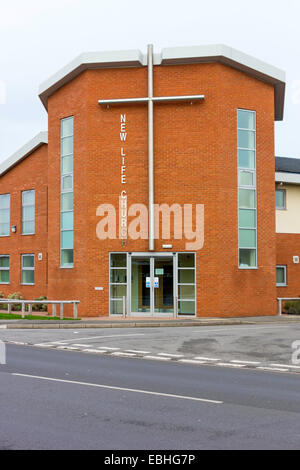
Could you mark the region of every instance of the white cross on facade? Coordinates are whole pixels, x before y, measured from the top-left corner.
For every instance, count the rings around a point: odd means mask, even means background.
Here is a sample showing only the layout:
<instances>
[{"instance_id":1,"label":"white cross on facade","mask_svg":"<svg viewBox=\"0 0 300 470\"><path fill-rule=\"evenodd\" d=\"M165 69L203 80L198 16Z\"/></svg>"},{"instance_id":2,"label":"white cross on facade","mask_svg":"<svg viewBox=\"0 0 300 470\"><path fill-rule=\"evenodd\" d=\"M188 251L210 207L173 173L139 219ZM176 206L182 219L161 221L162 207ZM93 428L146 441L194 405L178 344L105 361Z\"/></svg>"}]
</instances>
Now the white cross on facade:
<instances>
[{"instance_id":1,"label":"white cross on facade","mask_svg":"<svg viewBox=\"0 0 300 470\"><path fill-rule=\"evenodd\" d=\"M183 102L191 102L198 100L204 100L204 95L169 96L163 97L157 97L153 96L153 45L149 44L147 51L148 83L148 96L139 98L112 99L106 100L99 100L98 103L108 107L111 105L134 104L132 103L141 104L148 104L148 179L149 213L149 251L154 251L154 236L155 232L154 225L154 156L153 133L153 103L176 102L180 101Z\"/></svg>"}]
</instances>

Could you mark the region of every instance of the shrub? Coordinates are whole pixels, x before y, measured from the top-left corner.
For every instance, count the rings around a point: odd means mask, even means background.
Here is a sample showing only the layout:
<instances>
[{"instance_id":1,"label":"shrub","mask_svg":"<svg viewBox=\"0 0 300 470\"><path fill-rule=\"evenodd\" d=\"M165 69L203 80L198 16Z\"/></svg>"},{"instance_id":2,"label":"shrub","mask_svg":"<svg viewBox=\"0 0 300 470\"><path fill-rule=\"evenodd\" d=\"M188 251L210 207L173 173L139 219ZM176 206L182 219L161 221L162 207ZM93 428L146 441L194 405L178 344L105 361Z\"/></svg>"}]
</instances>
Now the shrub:
<instances>
[{"instance_id":1,"label":"shrub","mask_svg":"<svg viewBox=\"0 0 300 470\"><path fill-rule=\"evenodd\" d=\"M32 308L32 310L35 311L39 311L46 312L47 310L47 304L38 304L34 305L33 303ZM42 296L40 297L35 299L33 299L38 301L47 300L47 298L46 296Z\"/></svg>"},{"instance_id":2,"label":"shrub","mask_svg":"<svg viewBox=\"0 0 300 470\"><path fill-rule=\"evenodd\" d=\"M284 307L284 312L288 314L296 314L294 315L300 314L300 299L298 302L298 300L296 301L289 301L285 302Z\"/></svg>"},{"instance_id":3,"label":"shrub","mask_svg":"<svg viewBox=\"0 0 300 470\"><path fill-rule=\"evenodd\" d=\"M0 292L0 298L3 298L1 299L5 298L5 296L3 292L1 290Z\"/></svg>"},{"instance_id":4,"label":"shrub","mask_svg":"<svg viewBox=\"0 0 300 470\"><path fill-rule=\"evenodd\" d=\"M8 295L8 299L17 300L24 300L24 297L20 294L22 293L15 292L17 293L10 294ZM13 311L20 311L21 309L21 304L12 304L11 306Z\"/></svg>"}]
</instances>

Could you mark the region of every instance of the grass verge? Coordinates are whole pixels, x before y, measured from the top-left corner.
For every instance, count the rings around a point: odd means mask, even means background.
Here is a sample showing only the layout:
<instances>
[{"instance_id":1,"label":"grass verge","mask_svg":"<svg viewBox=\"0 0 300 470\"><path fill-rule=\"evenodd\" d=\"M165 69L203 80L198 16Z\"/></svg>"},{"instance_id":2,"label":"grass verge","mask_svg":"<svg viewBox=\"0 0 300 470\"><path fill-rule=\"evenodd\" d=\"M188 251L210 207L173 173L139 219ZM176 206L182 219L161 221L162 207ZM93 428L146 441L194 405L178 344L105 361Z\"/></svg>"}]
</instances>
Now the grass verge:
<instances>
[{"instance_id":1,"label":"grass verge","mask_svg":"<svg viewBox=\"0 0 300 470\"><path fill-rule=\"evenodd\" d=\"M25 315L24 319L29 320L60 320L60 317L45 316L33 315ZM9 320L22 319L22 318L21 314L10 314L0 313L0 320ZM63 318L63 320L68 320L77 321L82 320L79 318L76 319L72 318Z\"/></svg>"}]
</instances>

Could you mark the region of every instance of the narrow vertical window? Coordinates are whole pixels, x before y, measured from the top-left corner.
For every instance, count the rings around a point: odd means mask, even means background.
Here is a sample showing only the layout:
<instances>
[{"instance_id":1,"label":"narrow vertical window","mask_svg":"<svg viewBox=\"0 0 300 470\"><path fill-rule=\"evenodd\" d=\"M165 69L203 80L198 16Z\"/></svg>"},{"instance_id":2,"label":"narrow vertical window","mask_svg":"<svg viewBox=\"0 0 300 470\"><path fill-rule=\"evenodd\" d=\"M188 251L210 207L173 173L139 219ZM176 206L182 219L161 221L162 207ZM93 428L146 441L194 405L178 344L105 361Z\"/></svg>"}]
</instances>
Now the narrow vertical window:
<instances>
[{"instance_id":1,"label":"narrow vertical window","mask_svg":"<svg viewBox=\"0 0 300 470\"><path fill-rule=\"evenodd\" d=\"M177 273L178 285L178 315L195 315L196 311L195 296L196 298L196 281L195 258L195 253L178 253L177 263L178 269Z\"/></svg>"},{"instance_id":2,"label":"narrow vertical window","mask_svg":"<svg viewBox=\"0 0 300 470\"><path fill-rule=\"evenodd\" d=\"M276 189L276 209L279 210L285 210L286 208L286 190L284 189Z\"/></svg>"},{"instance_id":3,"label":"narrow vertical window","mask_svg":"<svg viewBox=\"0 0 300 470\"><path fill-rule=\"evenodd\" d=\"M74 247L73 236L73 122L74 120L72 116L61 120L61 230L60 246L61 250L61 267L72 268L73 266L73 251Z\"/></svg>"},{"instance_id":4,"label":"narrow vertical window","mask_svg":"<svg viewBox=\"0 0 300 470\"><path fill-rule=\"evenodd\" d=\"M24 285L33 285L35 276L34 275L35 268L34 255L32 254L24 254L22 255L21 264L21 270L22 268L21 275L21 283Z\"/></svg>"},{"instance_id":5,"label":"narrow vertical window","mask_svg":"<svg viewBox=\"0 0 300 470\"><path fill-rule=\"evenodd\" d=\"M2 194L4 195L0 195L0 237L9 236L10 234L10 194Z\"/></svg>"},{"instance_id":6,"label":"narrow vertical window","mask_svg":"<svg viewBox=\"0 0 300 470\"><path fill-rule=\"evenodd\" d=\"M238 209L239 251L239 268L253 268L257 267L257 206L256 183L256 112L239 109L238 112Z\"/></svg>"},{"instance_id":7,"label":"narrow vertical window","mask_svg":"<svg viewBox=\"0 0 300 470\"><path fill-rule=\"evenodd\" d=\"M279 266L276 266L276 286L287 286L287 266L283 265Z\"/></svg>"},{"instance_id":8,"label":"narrow vertical window","mask_svg":"<svg viewBox=\"0 0 300 470\"><path fill-rule=\"evenodd\" d=\"M22 234L26 235L35 234L35 190L30 190L28 191L23 191L22 194Z\"/></svg>"},{"instance_id":9,"label":"narrow vertical window","mask_svg":"<svg viewBox=\"0 0 300 470\"><path fill-rule=\"evenodd\" d=\"M10 280L10 259L9 255L0 255L0 284L9 284Z\"/></svg>"}]
</instances>

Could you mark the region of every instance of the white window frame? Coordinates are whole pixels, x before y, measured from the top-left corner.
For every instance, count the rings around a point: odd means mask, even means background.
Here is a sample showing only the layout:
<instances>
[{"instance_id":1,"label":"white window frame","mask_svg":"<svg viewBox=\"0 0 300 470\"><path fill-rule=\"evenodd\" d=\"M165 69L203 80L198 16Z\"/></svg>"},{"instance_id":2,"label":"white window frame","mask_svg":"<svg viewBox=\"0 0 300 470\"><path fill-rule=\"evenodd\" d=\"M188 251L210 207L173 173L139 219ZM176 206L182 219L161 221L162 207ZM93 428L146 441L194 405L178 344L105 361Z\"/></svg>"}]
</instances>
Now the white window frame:
<instances>
[{"instance_id":1,"label":"white window frame","mask_svg":"<svg viewBox=\"0 0 300 470\"><path fill-rule=\"evenodd\" d=\"M21 221L22 226L22 235L26 236L27 235L34 235L35 233L35 190L25 190L23 191L22 192L22 218L21 216L22 222ZM25 220L25 222L34 222L34 231L32 232L24 232L23 227L24 220L23 213L23 208L26 207L31 207L33 206L34 208L34 218L31 220ZM30 192L32 192L34 195L34 204L24 204L23 197L24 194Z\"/></svg>"},{"instance_id":2,"label":"white window frame","mask_svg":"<svg viewBox=\"0 0 300 470\"><path fill-rule=\"evenodd\" d=\"M6 208L9 209L9 220L8 224L9 228L8 229L8 233L4 235L1 235L0 233L0 238L6 237L10 236L10 225L11 209L11 197L10 193L3 193L5 194L0 194L0 199L2 195L3 196L9 196L9 206Z\"/></svg>"},{"instance_id":3,"label":"white window frame","mask_svg":"<svg viewBox=\"0 0 300 470\"><path fill-rule=\"evenodd\" d=\"M61 129L60 137L61 149L61 154L60 171L61 175L60 190L60 269L70 269L74 268L74 169L70 172L63 173L63 157L72 157L72 167L74 164L74 116L69 116L60 120ZM73 229L63 229L62 224L62 214L67 213L73 212ZM66 210L62 210L62 199L63 195L69 193L73 193L73 204L72 209ZM62 150L63 139L73 137L73 153L63 155ZM73 232L73 248L63 248L62 246L63 232ZM62 136L62 123L68 120L73 120L73 134ZM68 251L66 250L73 251L73 263L63 264L63 251ZM72 179L72 187L67 189L63 189L63 178L69 175Z\"/></svg>"},{"instance_id":4,"label":"white window frame","mask_svg":"<svg viewBox=\"0 0 300 470\"><path fill-rule=\"evenodd\" d=\"M10 255L0 255L0 258L8 258L9 262L9 264L8 268L6 267L0 267L0 271L8 271L9 273L9 281L7 282L1 282L0 280L0 285L9 285L10 283Z\"/></svg>"},{"instance_id":5,"label":"white window frame","mask_svg":"<svg viewBox=\"0 0 300 470\"><path fill-rule=\"evenodd\" d=\"M238 268L241 270L254 270L258 269L258 254L257 231L257 161L256 156L257 150L257 132L256 128L257 116L255 110L251 110L239 108L237 110L237 167L238 173L237 177L238 185ZM253 208L248 208L240 206L239 195L240 189L250 190L254 191L254 195L255 203ZM255 211L255 227L251 228L242 226L240 224L239 210L250 210ZM239 133L240 130L248 131L254 133L254 147L253 149L241 147L240 148L238 143ZM251 247L240 247L240 230L244 230L255 230L255 248ZM254 114L255 118L255 124L254 129L248 129L239 127L238 122L239 116L239 112L246 112ZM239 167L239 150L244 150L254 152L254 168ZM244 266L240 265L240 250L248 250L255 251L255 266ZM253 174L253 185L244 185L240 184L240 171L247 171Z\"/></svg>"},{"instance_id":6,"label":"white window frame","mask_svg":"<svg viewBox=\"0 0 300 470\"><path fill-rule=\"evenodd\" d=\"M275 206L276 210L286 210L286 189L276 188L275 191ZM276 202L276 194L277 190L279 192L283 192L284 196L284 207L277 207Z\"/></svg>"},{"instance_id":7,"label":"white window frame","mask_svg":"<svg viewBox=\"0 0 300 470\"><path fill-rule=\"evenodd\" d=\"M276 282L276 286L279 287L287 287L287 266L285 265L276 265L276 275L277 273L277 269L280 268L284 270L284 283L277 283L277 280Z\"/></svg>"},{"instance_id":8,"label":"white window frame","mask_svg":"<svg viewBox=\"0 0 300 470\"><path fill-rule=\"evenodd\" d=\"M22 254L21 257L21 285L35 285L35 256L36 255L28 253L30 254ZM23 271L33 271L34 273L34 282L32 283L24 283L23 280ZM23 258L29 256L33 257L33 267L23 267Z\"/></svg>"}]
</instances>

